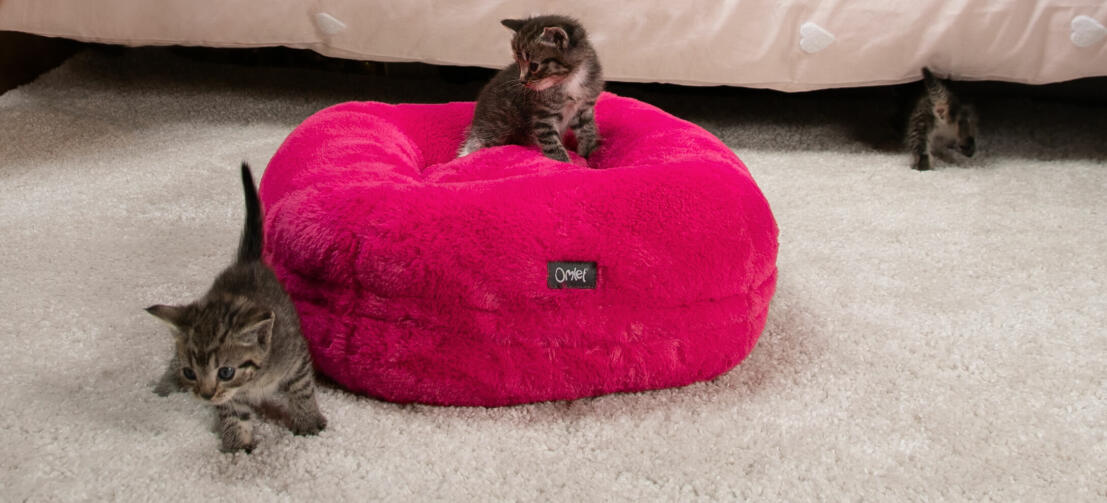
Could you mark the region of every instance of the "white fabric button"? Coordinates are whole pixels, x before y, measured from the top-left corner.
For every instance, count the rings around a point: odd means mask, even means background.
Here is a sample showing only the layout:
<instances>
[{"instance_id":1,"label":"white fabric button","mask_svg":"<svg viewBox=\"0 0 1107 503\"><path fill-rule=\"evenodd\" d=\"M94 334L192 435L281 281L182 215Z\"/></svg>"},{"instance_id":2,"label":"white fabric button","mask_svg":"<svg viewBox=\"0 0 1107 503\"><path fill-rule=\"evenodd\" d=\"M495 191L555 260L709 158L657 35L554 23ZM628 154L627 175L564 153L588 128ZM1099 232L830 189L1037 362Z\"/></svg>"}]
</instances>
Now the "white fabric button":
<instances>
[{"instance_id":1,"label":"white fabric button","mask_svg":"<svg viewBox=\"0 0 1107 503\"><path fill-rule=\"evenodd\" d=\"M334 35L346 29L347 25L329 14L324 12L320 12L315 15L315 23L318 30L326 35Z\"/></svg>"},{"instance_id":2,"label":"white fabric button","mask_svg":"<svg viewBox=\"0 0 1107 503\"><path fill-rule=\"evenodd\" d=\"M815 53L825 49L835 41L835 36L820 26L812 22L807 22L800 26L800 46L802 50L808 53Z\"/></svg>"},{"instance_id":3,"label":"white fabric button","mask_svg":"<svg viewBox=\"0 0 1107 503\"><path fill-rule=\"evenodd\" d=\"M1071 32L1070 39L1077 47L1089 47L1098 43L1107 37L1107 29L1100 23L1091 17L1084 15L1079 15L1072 20L1071 25Z\"/></svg>"}]
</instances>

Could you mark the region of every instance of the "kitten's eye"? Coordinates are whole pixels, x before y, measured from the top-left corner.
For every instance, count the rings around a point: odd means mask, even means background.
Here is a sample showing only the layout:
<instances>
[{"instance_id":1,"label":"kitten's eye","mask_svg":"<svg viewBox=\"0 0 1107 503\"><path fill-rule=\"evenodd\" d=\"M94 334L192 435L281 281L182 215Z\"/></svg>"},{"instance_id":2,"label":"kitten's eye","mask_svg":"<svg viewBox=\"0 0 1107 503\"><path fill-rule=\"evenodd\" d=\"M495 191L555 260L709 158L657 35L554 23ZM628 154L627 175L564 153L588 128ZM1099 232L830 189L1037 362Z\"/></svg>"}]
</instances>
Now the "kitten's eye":
<instances>
[{"instance_id":1,"label":"kitten's eye","mask_svg":"<svg viewBox=\"0 0 1107 503\"><path fill-rule=\"evenodd\" d=\"M187 379L192 381L196 380L196 375L192 369L190 368L183 368L182 371L183 376Z\"/></svg>"},{"instance_id":2,"label":"kitten's eye","mask_svg":"<svg viewBox=\"0 0 1107 503\"><path fill-rule=\"evenodd\" d=\"M218 377L220 380L227 381L231 380L235 374L235 369L231 367L221 367L218 371Z\"/></svg>"},{"instance_id":3,"label":"kitten's eye","mask_svg":"<svg viewBox=\"0 0 1107 503\"><path fill-rule=\"evenodd\" d=\"M534 62L530 62L528 67L530 72L535 72L537 71L539 66L538 64Z\"/></svg>"}]
</instances>

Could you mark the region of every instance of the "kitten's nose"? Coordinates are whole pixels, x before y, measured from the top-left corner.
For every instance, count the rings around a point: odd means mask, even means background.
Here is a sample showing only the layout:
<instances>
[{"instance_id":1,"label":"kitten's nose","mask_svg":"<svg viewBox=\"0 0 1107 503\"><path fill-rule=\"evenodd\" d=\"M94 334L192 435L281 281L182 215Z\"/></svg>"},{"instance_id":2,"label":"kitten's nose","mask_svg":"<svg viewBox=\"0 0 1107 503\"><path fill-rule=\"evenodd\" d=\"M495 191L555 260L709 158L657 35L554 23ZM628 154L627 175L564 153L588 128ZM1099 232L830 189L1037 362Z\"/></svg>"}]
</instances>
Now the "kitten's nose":
<instances>
[{"instance_id":1,"label":"kitten's nose","mask_svg":"<svg viewBox=\"0 0 1107 503\"><path fill-rule=\"evenodd\" d=\"M200 395L203 399L208 400L212 399L214 395L214 391L209 391L211 392L200 392Z\"/></svg>"}]
</instances>

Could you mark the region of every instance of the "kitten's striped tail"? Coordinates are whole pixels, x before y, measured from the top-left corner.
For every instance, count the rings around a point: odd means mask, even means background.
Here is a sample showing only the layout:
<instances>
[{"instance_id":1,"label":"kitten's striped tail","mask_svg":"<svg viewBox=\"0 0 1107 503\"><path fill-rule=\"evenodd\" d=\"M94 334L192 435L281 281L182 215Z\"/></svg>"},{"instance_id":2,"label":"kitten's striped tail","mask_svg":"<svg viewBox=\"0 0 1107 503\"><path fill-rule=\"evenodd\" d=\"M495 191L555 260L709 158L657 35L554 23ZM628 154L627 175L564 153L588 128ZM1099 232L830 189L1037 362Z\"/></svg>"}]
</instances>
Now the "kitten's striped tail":
<instances>
[{"instance_id":1,"label":"kitten's striped tail","mask_svg":"<svg viewBox=\"0 0 1107 503\"><path fill-rule=\"evenodd\" d=\"M263 223L261 207L256 187L248 164L244 161L241 166L241 175L245 198L246 213L244 226L237 254L237 263L243 263L261 260L263 245Z\"/></svg>"},{"instance_id":2,"label":"kitten's striped tail","mask_svg":"<svg viewBox=\"0 0 1107 503\"><path fill-rule=\"evenodd\" d=\"M923 81L928 92L933 95L940 92L942 87L942 82L926 67L922 68Z\"/></svg>"}]
</instances>

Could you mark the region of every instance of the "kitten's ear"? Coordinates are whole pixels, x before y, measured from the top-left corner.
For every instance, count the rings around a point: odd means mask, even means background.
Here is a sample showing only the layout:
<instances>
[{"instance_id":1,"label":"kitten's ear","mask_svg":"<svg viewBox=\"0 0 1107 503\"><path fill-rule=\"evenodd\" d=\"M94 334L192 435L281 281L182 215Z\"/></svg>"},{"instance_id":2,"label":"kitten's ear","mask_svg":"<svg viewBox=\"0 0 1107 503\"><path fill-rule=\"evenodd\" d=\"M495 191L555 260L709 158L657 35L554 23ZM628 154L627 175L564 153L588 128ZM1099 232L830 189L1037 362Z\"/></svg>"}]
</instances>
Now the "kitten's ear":
<instances>
[{"instance_id":1,"label":"kitten's ear","mask_svg":"<svg viewBox=\"0 0 1107 503\"><path fill-rule=\"evenodd\" d=\"M564 49L568 47L569 38L565 30L560 27L552 26L554 27L545 27L542 34L539 39L542 44L555 46L560 49Z\"/></svg>"},{"instance_id":2,"label":"kitten's ear","mask_svg":"<svg viewBox=\"0 0 1107 503\"><path fill-rule=\"evenodd\" d=\"M245 320L235 337L235 341L240 344L247 345L252 345L256 344L264 349L268 348L271 339L273 326L275 317L271 311L265 310L253 314Z\"/></svg>"},{"instance_id":3,"label":"kitten's ear","mask_svg":"<svg viewBox=\"0 0 1107 503\"><path fill-rule=\"evenodd\" d=\"M570 41L575 40L583 40L587 38L587 35L583 26L575 25L570 28L569 39Z\"/></svg>"},{"instance_id":4,"label":"kitten's ear","mask_svg":"<svg viewBox=\"0 0 1107 503\"><path fill-rule=\"evenodd\" d=\"M526 20L510 19L504 19L500 21L502 25L516 32L525 24Z\"/></svg>"},{"instance_id":5,"label":"kitten's ear","mask_svg":"<svg viewBox=\"0 0 1107 503\"><path fill-rule=\"evenodd\" d=\"M149 313L167 324L178 332L182 331L186 323L186 318L187 308L183 306L154 305L144 309Z\"/></svg>"}]
</instances>

